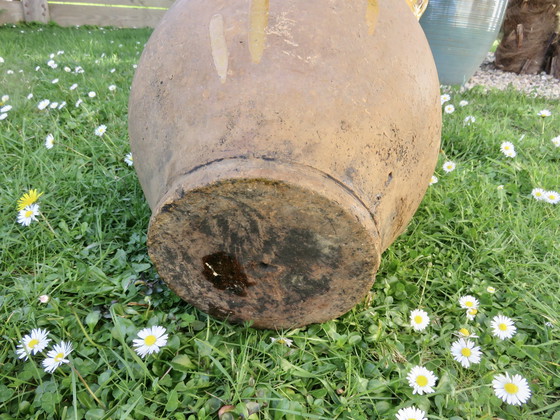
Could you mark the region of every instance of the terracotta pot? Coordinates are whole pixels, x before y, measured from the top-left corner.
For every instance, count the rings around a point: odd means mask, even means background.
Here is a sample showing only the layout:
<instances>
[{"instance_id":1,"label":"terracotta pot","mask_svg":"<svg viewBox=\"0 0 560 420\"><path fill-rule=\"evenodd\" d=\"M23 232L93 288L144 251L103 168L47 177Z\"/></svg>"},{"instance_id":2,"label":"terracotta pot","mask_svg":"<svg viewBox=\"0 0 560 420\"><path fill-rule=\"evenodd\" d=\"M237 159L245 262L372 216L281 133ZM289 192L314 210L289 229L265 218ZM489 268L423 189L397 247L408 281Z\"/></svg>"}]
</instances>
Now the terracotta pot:
<instances>
[{"instance_id":1,"label":"terracotta pot","mask_svg":"<svg viewBox=\"0 0 560 420\"><path fill-rule=\"evenodd\" d=\"M403 231L423 197L436 162L440 143L441 113L437 73L424 34L405 1L393 2L326 0L178 0L165 16L148 42L134 78L129 107L130 140L137 173L153 213L148 234L148 251L162 277L180 297L214 316L236 322L250 321L258 328L286 328L325 321L344 314L366 295L374 280L383 250Z\"/></svg>"}]
</instances>

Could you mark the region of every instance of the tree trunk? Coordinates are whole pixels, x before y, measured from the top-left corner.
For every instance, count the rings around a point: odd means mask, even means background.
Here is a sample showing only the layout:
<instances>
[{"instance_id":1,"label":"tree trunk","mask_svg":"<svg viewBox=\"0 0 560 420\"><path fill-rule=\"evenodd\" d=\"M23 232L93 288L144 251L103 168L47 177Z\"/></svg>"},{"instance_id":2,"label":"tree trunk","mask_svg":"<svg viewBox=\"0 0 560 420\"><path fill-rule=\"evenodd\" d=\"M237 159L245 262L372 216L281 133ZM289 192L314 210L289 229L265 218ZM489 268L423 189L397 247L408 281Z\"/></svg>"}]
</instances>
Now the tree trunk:
<instances>
[{"instance_id":1,"label":"tree trunk","mask_svg":"<svg viewBox=\"0 0 560 420\"><path fill-rule=\"evenodd\" d=\"M560 79L560 47L559 43L560 21L560 0L510 0L503 25L503 37L496 51L496 58L495 63L498 68L520 74L535 74L545 71Z\"/></svg>"}]
</instances>

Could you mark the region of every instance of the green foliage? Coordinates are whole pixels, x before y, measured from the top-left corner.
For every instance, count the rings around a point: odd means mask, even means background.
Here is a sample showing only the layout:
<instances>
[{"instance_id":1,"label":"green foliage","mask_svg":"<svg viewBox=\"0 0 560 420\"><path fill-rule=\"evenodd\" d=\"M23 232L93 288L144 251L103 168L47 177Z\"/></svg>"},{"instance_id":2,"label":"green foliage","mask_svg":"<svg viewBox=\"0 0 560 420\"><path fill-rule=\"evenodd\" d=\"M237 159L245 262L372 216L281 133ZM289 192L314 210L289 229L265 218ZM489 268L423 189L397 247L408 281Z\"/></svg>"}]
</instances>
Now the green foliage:
<instances>
[{"instance_id":1,"label":"green foliage","mask_svg":"<svg viewBox=\"0 0 560 420\"><path fill-rule=\"evenodd\" d=\"M214 419L276 419L393 418L398 409L412 404L427 411L431 419L557 419L560 415L560 320L559 207L530 197L534 187L558 191L560 150L549 139L560 134L558 102L522 95L512 90L486 92L479 87L468 92L450 91L456 112L444 115L442 154L435 172L440 181L429 188L422 204L405 233L386 251L374 286L365 300L340 319L285 332L260 331L215 320L179 300L159 279L147 255L145 237L150 213L132 168L122 160L129 151L126 120L128 93L134 69L150 31L25 25L1 28L0 96L7 95L13 108L0 124L0 209L1 335L5 343L0 349L0 419ZM40 354L21 361L14 352L22 337L34 328L48 329L53 342L71 341L75 349L69 360L51 375L42 370ZM527 405L509 406L494 395L491 385L495 373L519 373L529 381L533 395ZM468 325L477 333L483 356L481 363L466 370L453 360L449 350L458 329ZM163 325L169 334L168 344L158 353L142 359L133 351L132 342L140 328ZM432 370L439 377L434 395L414 395L405 377L412 366L419 364ZM44 193L39 199L41 216L28 227L16 223L18 198L33 187ZM519 333L503 342L490 335L489 322L498 313L514 318ZM477 297L481 305L476 320L468 322L457 300L468 293ZM409 325L409 312L420 307L432 318L427 330L415 333ZM499 151L502 141L514 142L518 156L509 159ZM43 99L68 104L61 109L39 110L36 105ZM441 165L450 159L458 166L446 174ZM49 132L55 137L54 147L46 150L44 143ZM281 336L294 341L291 347L270 339ZM536 114L542 109L551 109L553 117L541 118ZM93 131L104 123L108 131L99 138ZM466 126L463 121L468 114L476 117L475 123ZM52 69L47 64L52 54L59 67ZM49 295L48 303L39 302L40 295ZM468 106L460 107L459 100L469 100ZM496 294L487 292L488 285L496 288ZM73 71L79 65L85 73Z\"/></svg>"}]
</instances>

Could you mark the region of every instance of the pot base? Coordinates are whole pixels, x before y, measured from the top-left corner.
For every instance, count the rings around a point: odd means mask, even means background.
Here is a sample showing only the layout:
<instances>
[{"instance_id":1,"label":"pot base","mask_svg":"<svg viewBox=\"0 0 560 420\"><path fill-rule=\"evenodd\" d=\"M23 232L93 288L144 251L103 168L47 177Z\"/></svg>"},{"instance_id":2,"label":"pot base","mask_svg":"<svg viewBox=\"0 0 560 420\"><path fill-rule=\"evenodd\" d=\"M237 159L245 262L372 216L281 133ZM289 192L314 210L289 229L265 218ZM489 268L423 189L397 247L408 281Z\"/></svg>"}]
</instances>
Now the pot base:
<instances>
[{"instance_id":1,"label":"pot base","mask_svg":"<svg viewBox=\"0 0 560 420\"><path fill-rule=\"evenodd\" d=\"M173 188L156 207L150 223L148 245L150 255L162 277L175 292L185 300L211 315L234 322L250 321L255 328L291 328L332 319L345 313L364 297L372 285L380 261L379 238L372 217L357 197L345 187L327 175L308 167L257 159L234 158L210 163L176 180Z\"/></svg>"}]
</instances>

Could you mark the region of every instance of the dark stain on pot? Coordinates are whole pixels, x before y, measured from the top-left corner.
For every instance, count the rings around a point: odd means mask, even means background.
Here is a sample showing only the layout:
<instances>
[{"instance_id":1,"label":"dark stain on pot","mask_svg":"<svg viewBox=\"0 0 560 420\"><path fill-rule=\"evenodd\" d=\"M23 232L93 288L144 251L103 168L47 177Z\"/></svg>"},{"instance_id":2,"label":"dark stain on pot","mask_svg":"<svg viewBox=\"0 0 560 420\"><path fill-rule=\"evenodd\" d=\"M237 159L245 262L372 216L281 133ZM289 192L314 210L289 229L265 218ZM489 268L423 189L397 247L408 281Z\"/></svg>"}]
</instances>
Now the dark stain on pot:
<instances>
[{"instance_id":1,"label":"dark stain on pot","mask_svg":"<svg viewBox=\"0 0 560 420\"><path fill-rule=\"evenodd\" d=\"M168 213L172 211L176 206L174 203L168 203L164 205L163 205L161 209L161 212L164 213Z\"/></svg>"},{"instance_id":2,"label":"dark stain on pot","mask_svg":"<svg viewBox=\"0 0 560 420\"><path fill-rule=\"evenodd\" d=\"M247 288L253 285L249 280L238 260L233 256L220 251L216 253L208 255L202 258L203 268L203 274L208 281L212 283L215 288L228 291L238 296L244 297L247 296Z\"/></svg>"}]
</instances>

